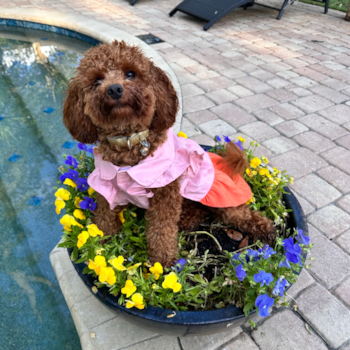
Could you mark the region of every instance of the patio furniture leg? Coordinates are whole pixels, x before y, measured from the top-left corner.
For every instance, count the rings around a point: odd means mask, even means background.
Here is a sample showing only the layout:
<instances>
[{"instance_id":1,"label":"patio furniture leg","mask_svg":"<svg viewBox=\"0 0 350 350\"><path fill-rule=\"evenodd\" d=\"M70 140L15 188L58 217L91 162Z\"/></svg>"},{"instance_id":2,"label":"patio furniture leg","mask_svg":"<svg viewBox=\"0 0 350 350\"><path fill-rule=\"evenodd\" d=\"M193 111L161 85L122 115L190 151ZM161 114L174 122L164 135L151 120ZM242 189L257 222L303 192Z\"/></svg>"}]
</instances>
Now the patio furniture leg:
<instances>
[{"instance_id":1,"label":"patio furniture leg","mask_svg":"<svg viewBox=\"0 0 350 350\"><path fill-rule=\"evenodd\" d=\"M131 0L130 5L132 5L132 6L138 2L138 0Z\"/></svg>"},{"instance_id":2,"label":"patio furniture leg","mask_svg":"<svg viewBox=\"0 0 350 350\"><path fill-rule=\"evenodd\" d=\"M330 0L326 0L325 3L325 8L324 13L327 14L328 13L329 1Z\"/></svg>"},{"instance_id":3,"label":"patio furniture leg","mask_svg":"<svg viewBox=\"0 0 350 350\"><path fill-rule=\"evenodd\" d=\"M170 18L171 17L177 12L177 7L175 7L169 14Z\"/></svg>"},{"instance_id":4,"label":"patio furniture leg","mask_svg":"<svg viewBox=\"0 0 350 350\"><path fill-rule=\"evenodd\" d=\"M280 20L282 18L285 8L288 6L289 0L285 0L278 15L277 20Z\"/></svg>"}]
</instances>

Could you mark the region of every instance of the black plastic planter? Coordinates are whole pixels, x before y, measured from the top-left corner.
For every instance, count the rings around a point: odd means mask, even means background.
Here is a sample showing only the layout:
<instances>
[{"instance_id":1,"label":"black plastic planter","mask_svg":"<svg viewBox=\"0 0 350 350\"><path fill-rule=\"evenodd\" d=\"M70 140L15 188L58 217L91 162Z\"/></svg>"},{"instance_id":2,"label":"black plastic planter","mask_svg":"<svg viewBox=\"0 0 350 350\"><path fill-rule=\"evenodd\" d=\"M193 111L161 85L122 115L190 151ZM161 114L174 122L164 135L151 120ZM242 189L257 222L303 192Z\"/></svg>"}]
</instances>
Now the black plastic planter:
<instances>
[{"instance_id":1,"label":"black plastic planter","mask_svg":"<svg viewBox=\"0 0 350 350\"><path fill-rule=\"evenodd\" d=\"M242 309L232 306L216 310L206 311L175 311L148 306L143 310L139 310L134 308L128 309L118 304L118 298L113 296L108 292L108 288L100 288L95 295L98 299L111 308L115 310L127 321L150 331L160 334L166 334L174 336L199 335L218 333L236 327L243 325L247 320ZM290 192L288 188L284 188L288 193L283 196L287 209L292 209L288 222L288 227L297 227L303 230L304 234L308 236L308 229L302 208L294 195ZM96 278L91 275L83 274L83 271L86 266L84 263L78 264L73 263L74 267L85 284L91 290L94 285ZM70 255L72 250L67 250ZM255 312L253 312L251 318L254 316ZM175 315L170 318L169 315Z\"/></svg>"}]
</instances>

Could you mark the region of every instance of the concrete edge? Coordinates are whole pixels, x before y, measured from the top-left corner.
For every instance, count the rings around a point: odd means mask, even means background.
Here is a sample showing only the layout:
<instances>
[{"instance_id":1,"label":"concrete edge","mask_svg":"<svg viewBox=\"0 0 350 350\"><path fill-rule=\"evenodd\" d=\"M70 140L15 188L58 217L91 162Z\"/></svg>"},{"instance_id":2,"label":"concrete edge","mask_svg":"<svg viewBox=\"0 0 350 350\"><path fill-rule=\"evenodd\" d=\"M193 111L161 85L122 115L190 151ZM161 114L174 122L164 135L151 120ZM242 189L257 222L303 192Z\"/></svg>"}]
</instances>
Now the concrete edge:
<instances>
[{"instance_id":1,"label":"concrete edge","mask_svg":"<svg viewBox=\"0 0 350 350\"><path fill-rule=\"evenodd\" d=\"M179 101L179 110L176 117L176 121L173 127L175 133L180 131L182 119L182 95L181 88L176 75L169 65L157 52L144 42L132 35L106 24L101 23L95 20L87 18L81 15L64 14L56 11L47 11L23 8L8 8L0 7L0 18L26 21L56 26L78 32L91 37L105 43L110 43L116 39L126 41L128 44L140 46L147 57L151 58L154 63L168 74L177 93Z\"/></svg>"}]
</instances>

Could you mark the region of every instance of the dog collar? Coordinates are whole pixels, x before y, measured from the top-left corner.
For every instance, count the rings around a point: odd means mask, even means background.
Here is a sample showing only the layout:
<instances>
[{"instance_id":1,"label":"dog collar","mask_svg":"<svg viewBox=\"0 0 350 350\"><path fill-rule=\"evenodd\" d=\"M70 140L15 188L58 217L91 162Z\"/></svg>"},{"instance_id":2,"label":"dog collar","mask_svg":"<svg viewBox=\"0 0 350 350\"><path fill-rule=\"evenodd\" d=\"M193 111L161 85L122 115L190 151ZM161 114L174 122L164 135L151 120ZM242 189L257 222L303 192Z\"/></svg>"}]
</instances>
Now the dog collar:
<instances>
[{"instance_id":1,"label":"dog collar","mask_svg":"<svg viewBox=\"0 0 350 350\"><path fill-rule=\"evenodd\" d=\"M138 133L135 133L128 137L126 136L119 136L107 137L107 139L110 145L116 148L117 151L121 151L126 149L125 148L131 149L131 148L139 143L141 143L142 146L140 150L141 155L146 156L149 152L150 145L148 141L147 142L147 138L149 135L149 129L144 130Z\"/></svg>"}]
</instances>

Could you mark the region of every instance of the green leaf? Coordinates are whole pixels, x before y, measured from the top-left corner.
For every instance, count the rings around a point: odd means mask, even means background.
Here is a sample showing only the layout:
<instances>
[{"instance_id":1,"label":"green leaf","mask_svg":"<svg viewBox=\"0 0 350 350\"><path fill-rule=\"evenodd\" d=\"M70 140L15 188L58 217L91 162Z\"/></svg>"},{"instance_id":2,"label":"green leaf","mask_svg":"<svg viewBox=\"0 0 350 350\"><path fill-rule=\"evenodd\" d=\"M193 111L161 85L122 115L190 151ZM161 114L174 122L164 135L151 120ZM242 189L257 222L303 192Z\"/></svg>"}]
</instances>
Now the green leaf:
<instances>
[{"instance_id":1,"label":"green leaf","mask_svg":"<svg viewBox=\"0 0 350 350\"><path fill-rule=\"evenodd\" d=\"M206 284L206 281L198 274L197 273L194 277L194 280L197 282L204 284Z\"/></svg>"},{"instance_id":2,"label":"green leaf","mask_svg":"<svg viewBox=\"0 0 350 350\"><path fill-rule=\"evenodd\" d=\"M248 317L248 316L250 312L253 308L254 307L254 303L252 302L247 303L244 307L243 311L244 311L246 317Z\"/></svg>"}]
</instances>

